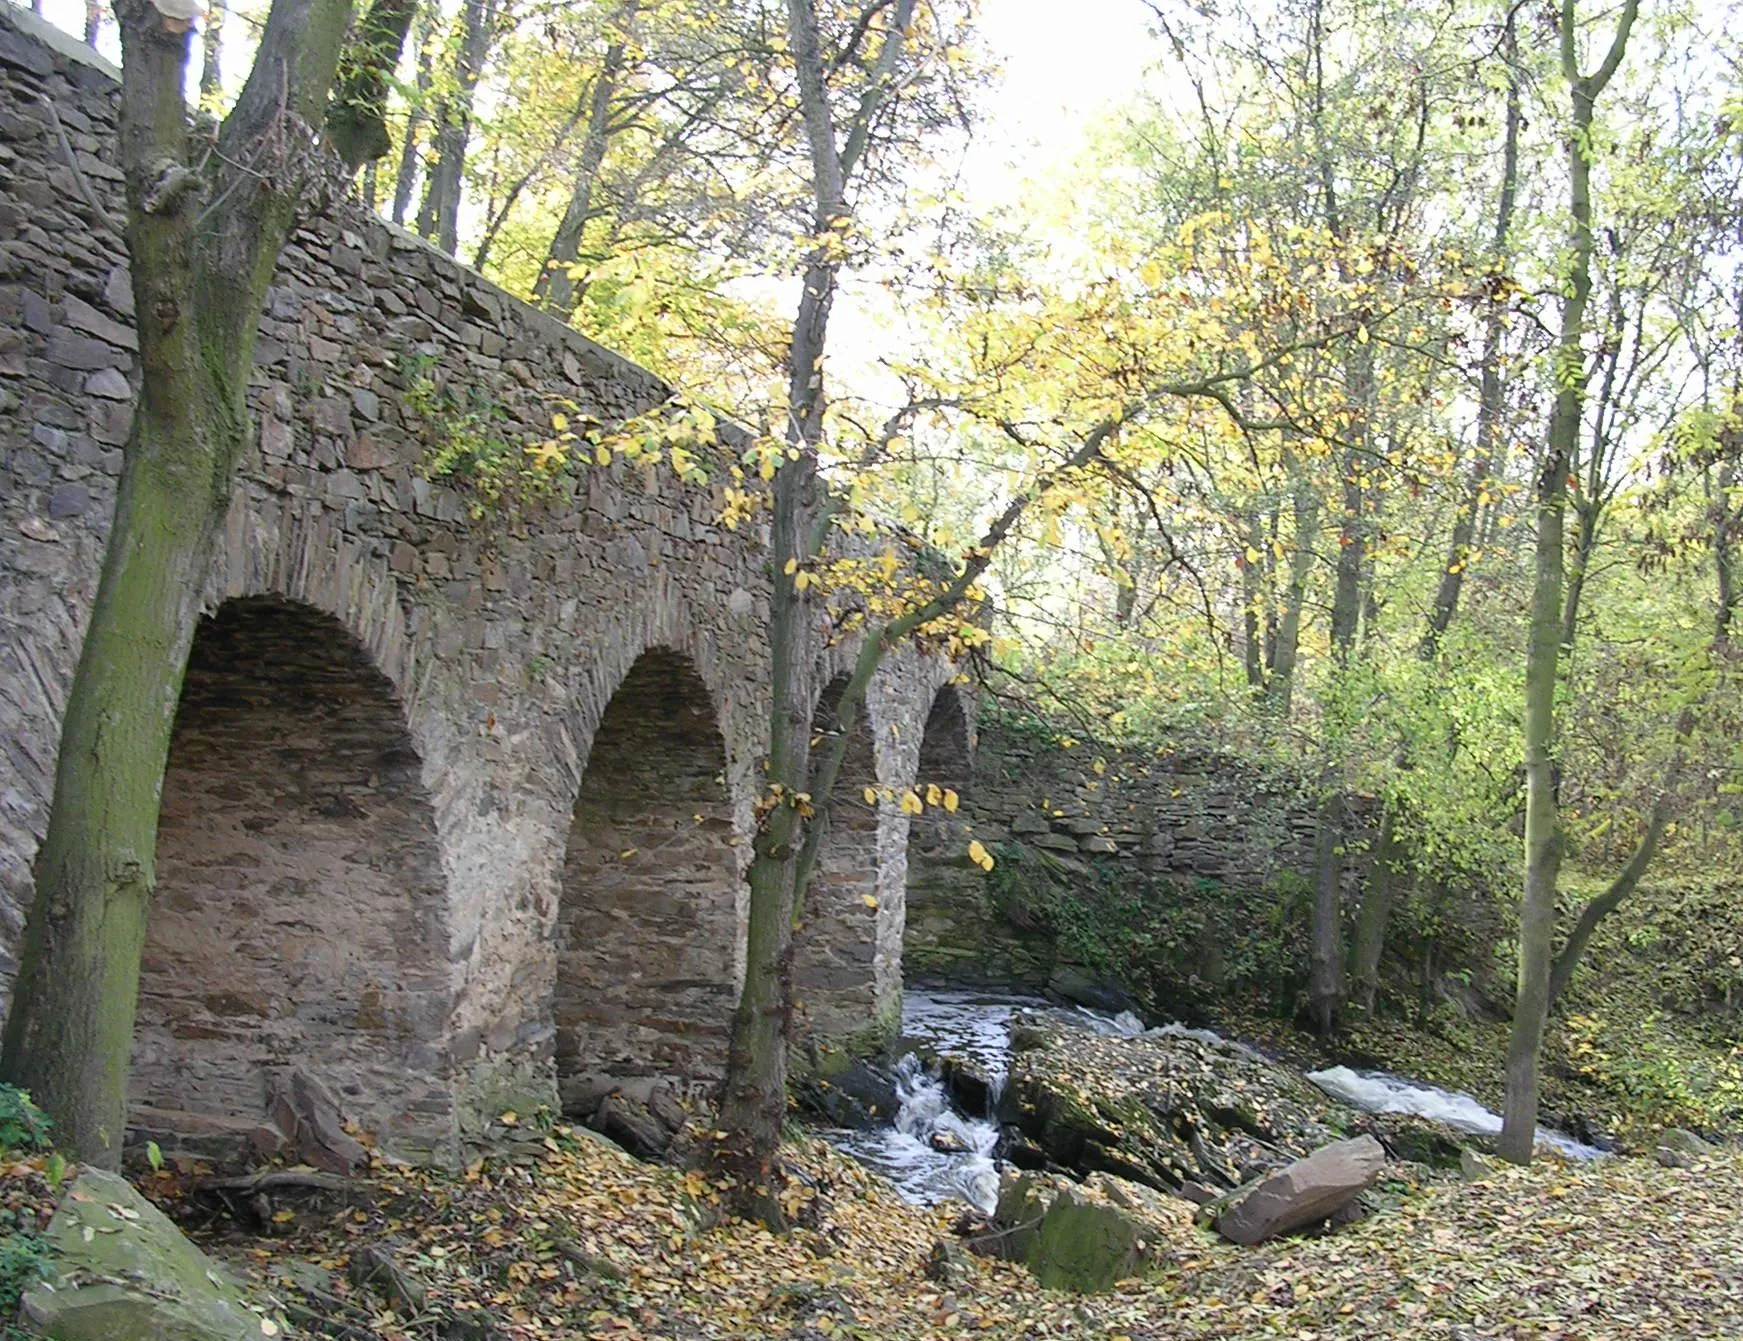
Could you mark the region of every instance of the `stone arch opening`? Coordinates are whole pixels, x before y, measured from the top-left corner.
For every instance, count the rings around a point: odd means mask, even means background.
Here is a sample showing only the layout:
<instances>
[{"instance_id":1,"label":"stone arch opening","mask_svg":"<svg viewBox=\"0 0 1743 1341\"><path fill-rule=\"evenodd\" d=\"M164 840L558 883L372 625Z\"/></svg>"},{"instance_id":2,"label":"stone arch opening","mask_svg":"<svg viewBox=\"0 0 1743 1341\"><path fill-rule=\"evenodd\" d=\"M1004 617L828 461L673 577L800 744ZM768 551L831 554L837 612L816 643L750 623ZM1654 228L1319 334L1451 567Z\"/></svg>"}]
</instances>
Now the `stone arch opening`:
<instances>
[{"instance_id":1,"label":"stone arch opening","mask_svg":"<svg viewBox=\"0 0 1743 1341\"><path fill-rule=\"evenodd\" d=\"M179 1132L258 1124L276 1078L300 1070L328 1087L344 1115L373 1130L385 1148L409 1155L439 1155L453 1141L451 1090L446 1081L446 1043L451 997L445 930L445 888L434 814L393 687L341 623L324 613L276 597L230 599L198 626L173 730L157 835L157 879L142 962L130 1088L136 1122Z\"/></svg>"},{"instance_id":2,"label":"stone arch opening","mask_svg":"<svg viewBox=\"0 0 1743 1341\"><path fill-rule=\"evenodd\" d=\"M861 704L828 806L826 831L807 895L794 949L794 990L802 1009L804 1029L813 1036L839 1040L867 1030L879 1006L876 967L879 949L880 877L880 807L864 794L878 785L874 745L866 707ZM813 716L813 757L817 757L841 734L838 706L848 678L842 675L825 687Z\"/></svg>"},{"instance_id":3,"label":"stone arch opening","mask_svg":"<svg viewBox=\"0 0 1743 1341\"><path fill-rule=\"evenodd\" d=\"M904 969L910 979L974 980L981 976L977 938L964 929L978 924L969 910L978 910L987 896L983 873L966 856L972 832L969 803L972 774L972 744L967 707L959 687L949 683L938 689L927 715L918 756L917 786L924 797L933 787L958 793L958 811L930 805L910 822L907 837L903 945Z\"/></svg>"},{"instance_id":4,"label":"stone arch opening","mask_svg":"<svg viewBox=\"0 0 1743 1341\"><path fill-rule=\"evenodd\" d=\"M687 657L658 647L641 654L607 705L590 749L569 829L559 902L554 1013L557 1076L566 1110L586 1112L625 1078L655 1076L705 1080L723 1076L731 1016L735 1007L740 877L724 741L708 689Z\"/></svg>"},{"instance_id":5,"label":"stone arch opening","mask_svg":"<svg viewBox=\"0 0 1743 1341\"><path fill-rule=\"evenodd\" d=\"M924 727L919 755L917 777L922 788L932 785L953 790L960 796L966 792L972 771L971 734L962 694L955 684L947 684L939 688L933 699Z\"/></svg>"}]
</instances>

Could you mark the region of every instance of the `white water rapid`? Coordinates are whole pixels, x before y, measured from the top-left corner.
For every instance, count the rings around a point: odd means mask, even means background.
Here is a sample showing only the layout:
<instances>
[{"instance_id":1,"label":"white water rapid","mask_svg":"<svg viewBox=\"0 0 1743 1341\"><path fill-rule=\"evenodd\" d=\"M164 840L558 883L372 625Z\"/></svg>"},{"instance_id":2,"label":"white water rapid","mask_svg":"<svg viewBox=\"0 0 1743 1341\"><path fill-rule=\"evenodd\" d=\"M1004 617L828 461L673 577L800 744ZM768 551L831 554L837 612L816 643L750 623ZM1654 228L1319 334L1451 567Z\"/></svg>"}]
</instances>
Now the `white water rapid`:
<instances>
[{"instance_id":1,"label":"white water rapid","mask_svg":"<svg viewBox=\"0 0 1743 1341\"><path fill-rule=\"evenodd\" d=\"M889 1179L903 1198L922 1206L956 1198L990 1214L997 1202L1000 1173L994 1156L1001 1134L992 1112L970 1115L957 1111L942 1080L912 1051L901 1059L893 1071L899 1108L892 1124L871 1129L830 1131L831 1142ZM1112 1016L1082 1007L1063 1008L1040 998L992 992L911 989L904 993L903 1036L931 1053L973 1061L988 1079L989 1105L996 1108L1010 1069L1010 1023L1019 1013L1034 1012L1068 1018L1103 1035L1133 1037L1144 1035L1183 1037L1214 1046L1228 1043L1213 1031L1172 1023L1147 1030L1131 1011ZM1335 1098L1363 1111L1417 1114L1469 1133L1498 1134L1502 1120L1469 1096L1379 1071L1356 1071L1341 1066L1311 1073L1306 1077ZM1605 1153L1557 1132L1539 1128L1539 1143L1570 1158L1589 1159Z\"/></svg>"},{"instance_id":2,"label":"white water rapid","mask_svg":"<svg viewBox=\"0 0 1743 1341\"><path fill-rule=\"evenodd\" d=\"M920 1058L911 1051L898 1062L894 1072L900 1109L890 1127L831 1133L834 1144L889 1179L906 1200L928 1206L955 1196L990 1214L997 1202L999 1178L992 1154L1000 1133L990 1114L971 1117L956 1112L942 1081L928 1072ZM1052 1008L1042 999L968 992L907 990L903 999L903 1034L906 1041L922 1043L937 1053L970 1058L984 1068L995 1105L1008 1072L1011 1018L1020 1011Z\"/></svg>"},{"instance_id":3,"label":"white water rapid","mask_svg":"<svg viewBox=\"0 0 1743 1341\"><path fill-rule=\"evenodd\" d=\"M892 1126L859 1131L835 1131L829 1137L837 1146L890 1179L904 1198L928 1206L955 1196L990 1214L996 1204L1000 1180L993 1155L1000 1133L992 1114L965 1115L956 1110L944 1085L913 1052L899 1061L894 1075L900 1108ZM908 1042L921 1044L934 1053L973 1060L988 1078L990 1104L996 1107L1009 1070L1011 1020L1022 1011L1062 1014L1102 1035L1135 1037L1144 1031L1143 1021L1129 1010L1113 1017L1084 1007L1062 1008L1041 998L966 990L909 990L904 993L903 1036Z\"/></svg>"},{"instance_id":4,"label":"white water rapid","mask_svg":"<svg viewBox=\"0 0 1743 1341\"><path fill-rule=\"evenodd\" d=\"M1306 1078L1336 1098L1365 1111L1413 1114L1437 1121L1459 1130L1482 1135L1497 1135L1502 1128L1502 1118L1465 1093L1450 1091L1380 1071L1356 1071L1343 1065L1309 1073ZM1537 1129L1537 1144L1574 1159L1594 1159L1606 1153L1599 1148L1579 1142L1564 1134L1541 1127Z\"/></svg>"}]
</instances>

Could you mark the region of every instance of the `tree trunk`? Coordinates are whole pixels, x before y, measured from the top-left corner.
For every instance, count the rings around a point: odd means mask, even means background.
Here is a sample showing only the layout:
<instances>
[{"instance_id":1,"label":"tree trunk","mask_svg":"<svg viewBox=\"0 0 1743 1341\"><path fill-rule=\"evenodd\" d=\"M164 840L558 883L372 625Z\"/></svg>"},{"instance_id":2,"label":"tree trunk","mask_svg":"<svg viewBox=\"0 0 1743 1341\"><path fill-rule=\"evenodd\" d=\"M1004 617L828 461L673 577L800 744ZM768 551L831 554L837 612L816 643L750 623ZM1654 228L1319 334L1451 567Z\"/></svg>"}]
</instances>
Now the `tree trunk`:
<instances>
[{"instance_id":1,"label":"tree trunk","mask_svg":"<svg viewBox=\"0 0 1743 1341\"><path fill-rule=\"evenodd\" d=\"M493 41L499 10L499 0L465 0L460 43L452 75L452 91L438 100L432 149L433 159L428 168L425 196L418 215L418 231L448 255L456 254L458 243L458 218L464 182L464 166L471 128L474 95Z\"/></svg>"},{"instance_id":2,"label":"tree trunk","mask_svg":"<svg viewBox=\"0 0 1743 1341\"><path fill-rule=\"evenodd\" d=\"M206 11L202 36L202 63L199 86L200 102L210 108L215 106L222 93L222 30L227 11L226 0L209 0Z\"/></svg>"},{"instance_id":3,"label":"tree trunk","mask_svg":"<svg viewBox=\"0 0 1743 1341\"><path fill-rule=\"evenodd\" d=\"M409 113L401 149L390 218L395 225L404 225L414 193L419 163L418 143L428 117L427 104L433 81L433 59L431 48L434 35L435 11L433 7L425 9L416 37L418 55L415 82L415 94Z\"/></svg>"},{"instance_id":4,"label":"tree trunk","mask_svg":"<svg viewBox=\"0 0 1743 1341\"><path fill-rule=\"evenodd\" d=\"M1367 526L1362 473L1368 468L1361 451L1367 440L1374 393L1374 364L1372 344L1359 344L1345 366L1347 398L1358 418L1342 460L1341 521L1330 629L1333 662L1330 700L1325 717L1327 763L1320 777L1321 796L1316 839L1310 990L1312 1016L1320 1033L1330 1033L1345 995L1342 913L1342 889L1344 833L1343 774L1340 760L1347 707L1340 702L1343 675L1354 653L1360 620Z\"/></svg>"},{"instance_id":5,"label":"tree trunk","mask_svg":"<svg viewBox=\"0 0 1743 1341\"><path fill-rule=\"evenodd\" d=\"M1247 553L1241 572L1242 576L1243 662L1248 690L1256 696L1263 690L1265 679L1265 662L1260 610L1264 603L1266 570L1271 558L1258 509L1252 509L1243 520ZM1260 557L1255 561L1251 558L1254 553Z\"/></svg>"},{"instance_id":6,"label":"tree trunk","mask_svg":"<svg viewBox=\"0 0 1743 1341\"><path fill-rule=\"evenodd\" d=\"M1340 769L1327 768L1320 778L1320 797L1316 820L1314 896L1310 956L1310 1005L1314 1026L1322 1035L1332 1032L1345 990L1341 918L1342 838L1344 809Z\"/></svg>"},{"instance_id":7,"label":"tree trunk","mask_svg":"<svg viewBox=\"0 0 1743 1341\"><path fill-rule=\"evenodd\" d=\"M1500 363L1504 331L1501 295L1493 295L1485 318L1473 465L1455 519L1448 552L1419 651L1424 660L1433 660L1457 609L1488 482L1497 468L1497 453L1504 408ZM1517 194L1519 140L1523 119L1517 61L1516 10L1507 10L1501 48L1507 83L1502 169L1491 248L1491 264L1496 277L1505 274L1511 225Z\"/></svg>"},{"instance_id":8,"label":"tree trunk","mask_svg":"<svg viewBox=\"0 0 1743 1341\"><path fill-rule=\"evenodd\" d=\"M399 64L404 44L417 8L417 0L373 0L344 47L326 120L328 135L338 153L352 170L386 156L393 148L385 117L389 83Z\"/></svg>"},{"instance_id":9,"label":"tree trunk","mask_svg":"<svg viewBox=\"0 0 1743 1341\"><path fill-rule=\"evenodd\" d=\"M810 717L807 599L795 582L799 569L810 560L808 514L816 487L816 450L823 406L821 365L835 285L835 267L818 257L807 266L791 346L789 393L791 412L788 442L800 454L775 472L770 556L774 583L770 618L771 696L768 811L757 834L749 876L750 894L746 979L733 1023L721 1123L729 1138L721 1153L741 1189L743 1209L773 1225L784 1222L775 1181L775 1160L786 1110L786 1046L791 1023L791 957L798 855L803 836L799 797L808 794Z\"/></svg>"},{"instance_id":10,"label":"tree trunk","mask_svg":"<svg viewBox=\"0 0 1743 1341\"><path fill-rule=\"evenodd\" d=\"M1282 613L1278 625L1267 692L1272 711L1281 718L1287 718L1291 710L1295 671L1298 659L1300 628L1314 561L1314 548L1318 539L1320 509L1318 496L1306 479L1298 478L1293 491L1294 547L1290 558L1289 573Z\"/></svg>"},{"instance_id":11,"label":"tree trunk","mask_svg":"<svg viewBox=\"0 0 1743 1341\"><path fill-rule=\"evenodd\" d=\"M1595 100L1622 60L1639 1L1626 0L1609 50L1598 71L1587 77L1579 73L1575 0L1562 0L1560 41L1562 70L1571 87L1572 123L1567 141L1571 212L1569 282L1562 304L1553 368L1558 387L1536 483L1537 524L1535 574L1526 665L1524 741L1526 783L1525 876L1520 916L1517 996L1506 1064L1506 1105L1498 1153L1512 1162L1529 1163L1533 1154L1540 1096L1539 1063L1549 1001L1561 841L1554 785L1555 697L1558 682L1564 576L1564 525L1569 470L1577 448L1583 413L1586 370L1582 348L1593 245L1589 152Z\"/></svg>"},{"instance_id":12,"label":"tree trunk","mask_svg":"<svg viewBox=\"0 0 1743 1341\"><path fill-rule=\"evenodd\" d=\"M1371 1017L1376 1007L1380 964L1383 956L1388 925L1402 871L1403 848L1397 839L1397 807L1393 802L1383 812L1375 844L1373 864L1358 918L1353 952L1352 977L1364 1013Z\"/></svg>"},{"instance_id":13,"label":"tree trunk","mask_svg":"<svg viewBox=\"0 0 1743 1341\"><path fill-rule=\"evenodd\" d=\"M626 42L635 18L636 4L626 4L620 19L621 28L609 45L589 94L587 121L569 200L550 244L545 262L535 283L534 296L551 314L566 322L572 317L578 294L571 268L579 258L582 239L592 214L593 195L610 142L613 99L625 67Z\"/></svg>"},{"instance_id":14,"label":"tree trunk","mask_svg":"<svg viewBox=\"0 0 1743 1341\"><path fill-rule=\"evenodd\" d=\"M142 391L128 442L100 582L65 710L49 826L36 865L36 883L0 1065L4 1078L29 1090L56 1123L57 1144L78 1160L115 1167L125 1129L125 1094L141 951L153 882L159 788L210 556L247 434L246 393L263 294L290 226L300 182L276 180L271 190L239 190L263 144L293 133L287 115L318 124L349 15L348 0L274 0L254 68L219 135L208 181L186 166L185 79L191 33L171 26L148 0L123 0L117 7L124 51L119 143L128 196L127 238L138 321Z\"/></svg>"},{"instance_id":15,"label":"tree trunk","mask_svg":"<svg viewBox=\"0 0 1743 1341\"><path fill-rule=\"evenodd\" d=\"M774 478L771 554L773 586L770 629L771 714L764 816L752 852L746 980L733 1021L720 1124L727 1134L717 1156L735 1180L739 1208L773 1225L784 1224L776 1162L786 1106L786 1052L791 1020L791 951L794 919L808 871L805 821L813 811L826 814L828 795L810 796L811 699L808 600L798 580L823 541L818 456L825 414L824 358L839 261L820 248L808 257L788 353L787 453ZM884 97L893 86L894 67L908 36L916 0L896 0L871 83L842 144L837 142L814 0L788 0L788 32L810 153L818 237L830 237L847 217L846 190ZM851 728L853 682L838 707ZM861 653L873 665L883 649L877 645ZM845 751L845 731L832 748Z\"/></svg>"}]
</instances>

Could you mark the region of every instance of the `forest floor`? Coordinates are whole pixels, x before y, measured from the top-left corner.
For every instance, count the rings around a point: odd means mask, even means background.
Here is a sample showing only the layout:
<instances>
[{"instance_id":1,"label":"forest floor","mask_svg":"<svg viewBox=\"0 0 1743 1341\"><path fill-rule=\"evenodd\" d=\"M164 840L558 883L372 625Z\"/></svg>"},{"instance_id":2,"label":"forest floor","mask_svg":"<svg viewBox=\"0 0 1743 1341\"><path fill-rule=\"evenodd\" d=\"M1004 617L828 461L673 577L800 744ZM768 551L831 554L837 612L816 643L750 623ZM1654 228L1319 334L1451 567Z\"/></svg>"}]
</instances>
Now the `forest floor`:
<instances>
[{"instance_id":1,"label":"forest floor","mask_svg":"<svg viewBox=\"0 0 1743 1341\"><path fill-rule=\"evenodd\" d=\"M1743 1152L1718 1152L1685 1170L1624 1156L1578 1166L1541 1158L1531 1170L1498 1168L1480 1181L1402 1176L1383 1187L1384 1209L1338 1232L1236 1249L1183 1218L1154 1274L1097 1297L1042 1291L1021 1266L953 1253L948 1270L927 1269L938 1242L954 1240L952 1209L921 1210L900 1202L884 1183L818 1140L796 1139L792 1150L807 1182L793 1208L797 1228L783 1236L719 1216L717 1194L698 1174L639 1162L590 1132L527 1126L517 1150L448 1177L381 1168L342 1197L279 1204L255 1233L227 1221L188 1225L198 1240L280 1297L329 1315L322 1334L393 1341L486 1333L455 1328L455 1320L490 1318L495 1338L880 1338L1319 1338L1421 1337L1469 1341L1743 1337ZM375 1292L348 1284L347 1263L367 1245L383 1243L428 1293L419 1307L390 1311Z\"/></svg>"}]
</instances>

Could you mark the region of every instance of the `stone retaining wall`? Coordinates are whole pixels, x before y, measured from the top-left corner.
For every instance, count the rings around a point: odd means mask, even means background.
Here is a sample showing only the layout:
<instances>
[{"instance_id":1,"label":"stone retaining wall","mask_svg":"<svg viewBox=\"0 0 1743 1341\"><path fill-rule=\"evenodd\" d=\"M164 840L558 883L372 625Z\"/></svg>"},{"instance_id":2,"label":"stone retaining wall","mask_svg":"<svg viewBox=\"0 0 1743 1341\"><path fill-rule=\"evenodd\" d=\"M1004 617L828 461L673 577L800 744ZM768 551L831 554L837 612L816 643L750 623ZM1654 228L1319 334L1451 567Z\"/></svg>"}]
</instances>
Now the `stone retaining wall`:
<instances>
[{"instance_id":1,"label":"stone retaining wall","mask_svg":"<svg viewBox=\"0 0 1743 1341\"><path fill-rule=\"evenodd\" d=\"M1008 724L984 726L971 767L958 774L964 803L960 821L941 834L929 816L916 819L910 861L904 957L910 980L984 983L993 986L1096 993L1100 973L1049 913L1050 890L1070 891L1089 907L1098 899L1129 898L1139 903L1129 923L1173 920L1192 930L1182 944L1153 947L1153 966L1178 980L1149 986L1183 1001L1213 997L1238 944L1253 937L1257 917L1284 947L1306 945L1306 889L1312 870L1316 815L1309 786L1227 755L1178 748L1146 753L1113 750L1087 742L1064 744L1047 733ZM1349 844L1344 877L1352 895L1366 876L1365 827L1360 817ZM1004 860L989 878L961 859L966 830ZM1286 954L1278 954L1276 972L1286 974Z\"/></svg>"}]
</instances>

